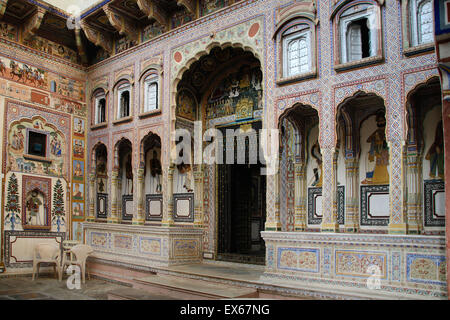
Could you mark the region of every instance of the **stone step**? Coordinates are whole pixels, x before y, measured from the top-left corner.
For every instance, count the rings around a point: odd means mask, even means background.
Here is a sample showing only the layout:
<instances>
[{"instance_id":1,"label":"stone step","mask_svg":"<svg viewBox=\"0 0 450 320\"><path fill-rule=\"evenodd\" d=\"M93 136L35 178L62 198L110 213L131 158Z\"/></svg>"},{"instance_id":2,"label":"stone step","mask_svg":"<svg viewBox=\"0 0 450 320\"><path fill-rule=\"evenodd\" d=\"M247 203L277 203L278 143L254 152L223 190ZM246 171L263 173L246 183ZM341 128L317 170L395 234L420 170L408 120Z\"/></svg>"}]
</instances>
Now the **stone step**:
<instances>
[{"instance_id":1,"label":"stone step","mask_svg":"<svg viewBox=\"0 0 450 320\"><path fill-rule=\"evenodd\" d=\"M154 294L150 294L149 292L143 290L139 290L134 288L123 288L114 290L108 292L108 300L174 300L174 298L167 296Z\"/></svg>"},{"instance_id":2,"label":"stone step","mask_svg":"<svg viewBox=\"0 0 450 320\"><path fill-rule=\"evenodd\" d=\"M144 290L153 294L165 295L170 296L176 299L185 300L191 299L198 300L236 299L241 298L258 298L258 293L256 289L233 286L199 280L163 275L155 275L134 280L133 288Z\"/></svg>"}]
</instances>

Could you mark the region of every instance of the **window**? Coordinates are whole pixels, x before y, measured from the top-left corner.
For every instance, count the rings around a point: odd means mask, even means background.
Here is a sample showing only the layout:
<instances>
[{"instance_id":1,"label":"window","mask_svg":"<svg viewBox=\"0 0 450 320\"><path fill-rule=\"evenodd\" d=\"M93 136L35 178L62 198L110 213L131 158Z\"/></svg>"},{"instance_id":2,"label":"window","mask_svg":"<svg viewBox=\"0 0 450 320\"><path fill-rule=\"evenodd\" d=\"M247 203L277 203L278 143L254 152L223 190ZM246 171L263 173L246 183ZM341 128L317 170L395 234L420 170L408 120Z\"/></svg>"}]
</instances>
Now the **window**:
<instances>
[{"instance_id":1,"label":"window","mask_svg":"<svg viewBox=\"0 0 450 320\"><path fill-rule=\"evenodd\" d=\"M159 109L158 94L158 76L155 74L151 74L145 78L144 83L144 113L147 112L153 111Z\"/></svg>"},{"instance_id":2,"label":"window","mask_svg":"<svg viewBox=\"0 0 450 320\"><path fill-rule=\"evenodd\" d=\"M292 77L304 73L311 72L311 57L310 30L308 25L304 24L300 24L289 29L283 33L283 52L284 56L283 59L284 63L283 68L283 74L287 77Z\"/></svg>"},{"instance_id":3,"label":"window","mask_svg":"<svg viewBox=\"0 0 450 320\"><path fill-rule=\"evenodd\" d=\"M128 117L130 116L130 85L128 82L118 86L118 113L117 117L118 119Z\"/></svg>"},{"instance_id":4,"label":"window","mask_svg":"<svg viewBox=\"0 0 450 320\"><path fill-rule=\"evenodd\" d=\"M45 158L46 157L47 145L47 134L41 133L34 131L29 130L28 133L28 154L31 155Z\"/></svg>"},{"instance_id":5,"label":"window","mask_svg":"<svg viewBox=\"0 0 450 320\"><path fill-rule=\"evenodd\" d=\"M99 124L107 122L106 121L106 98L104 93L99 93L95 98L95 124Z\"/></svg>"},{"instance_id":6,"label":"window","mask_svg":"<svg viewBox=\"0 0 450 320\"><path fill-rule=\"evenodd\" d=\"M411 30L410 30L412 39L411 40L412 46L416 46L435 42L434 41L433 18L433 5L431 0L410 0L410 20Z\"/></svg>"},{"instance_id":7,"label":"window","mask_svg":"<svg viewBox=\"0 0 450 320\"><path fill-rule=\"evenodd\" d=\"M341 47L341 52L340 63L346 63L356 61L375 56L377 55L378 47L379 28L377 25L376 21L378 21L377 11L378 7L368 4L362 4L364 5L353 6L344 11L340 16L339 25L339 40Z\"/></svg>"}]
</instances>

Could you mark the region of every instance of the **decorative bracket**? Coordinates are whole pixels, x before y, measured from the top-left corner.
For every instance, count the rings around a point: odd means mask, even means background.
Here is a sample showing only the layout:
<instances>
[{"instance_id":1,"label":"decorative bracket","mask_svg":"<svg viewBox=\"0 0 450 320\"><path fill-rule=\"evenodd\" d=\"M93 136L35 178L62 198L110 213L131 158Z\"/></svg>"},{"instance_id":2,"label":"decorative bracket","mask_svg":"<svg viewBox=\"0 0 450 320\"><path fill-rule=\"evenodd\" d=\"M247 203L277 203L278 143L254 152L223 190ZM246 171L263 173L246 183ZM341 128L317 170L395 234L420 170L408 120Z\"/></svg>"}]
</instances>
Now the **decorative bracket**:
<instances>
[{"instance_id":1,"label":"decorative bracket","mask_svg":"<svg viewBox=\"0 0 450 320\"><path fill-rule=\"evenodd\" d=\"M23 29L23 39L28 39L36 33L40 27L46 12L46 10L38 6L36 12L33 13L28 21L24 24Z\"/></svg>"},{"instance_id":2,"label":"decorative bracket","mask_svg":"<svg viewBox=\"0 0 450 320\"><path fill-rule=\"evenodd\" d=\"M133 22L118 11L113 8L108 4L102 8L108 18L111 25L118 31L120 35L125 35L131 39L138 42L139 38L139 33L137 29L136 23Z\"/></svg>"},{"instance_id":3,"label":"decorative bracket","mask_svg":"<svg viewBox=\"0 0 450 320\"><path fill-rule=\"evenodd\" d=\"M100 46L111 55L113 52L113 40L111 35L105 34L105 32L103 32L95 28L84 20L83 19L80 23L81 27L83 30L88 40L97 46Z\"/></svg>"},{"instance_id":4,"label":"decorative bracket","mask_svg":"<svg viewBox=\"0 0 450 320\"><path fill-rule=\"evenodd\" d=\"M0 18L2 18L6 10L7 5L8 1L9 0L0 0Z\"/></svg>"},{"instance_id":5,"label":"decorative bracket","mask_svg":"<svg viewBox=\"0 0 450 320\"><path fill-rule=\"evenodd\" d=\"M183 6L187 9L189 13L194 14L192 15L196 16L196 1L194 0L177 0L177 5L179 6Z\"/></svg>"},{"instance_id":6,"label":"decorative bracket","mask_svg":"<svg viewBox=\"0 0 450 320\"><path fill-rule=\"evenodd\" d=\"M149 19L154 19L160 24L165 27L167 31L169 27L169 18L167 12L152 1L150 0L137 0L137 3L141 11L146 14Z\"/></svg>"}]
</instances>

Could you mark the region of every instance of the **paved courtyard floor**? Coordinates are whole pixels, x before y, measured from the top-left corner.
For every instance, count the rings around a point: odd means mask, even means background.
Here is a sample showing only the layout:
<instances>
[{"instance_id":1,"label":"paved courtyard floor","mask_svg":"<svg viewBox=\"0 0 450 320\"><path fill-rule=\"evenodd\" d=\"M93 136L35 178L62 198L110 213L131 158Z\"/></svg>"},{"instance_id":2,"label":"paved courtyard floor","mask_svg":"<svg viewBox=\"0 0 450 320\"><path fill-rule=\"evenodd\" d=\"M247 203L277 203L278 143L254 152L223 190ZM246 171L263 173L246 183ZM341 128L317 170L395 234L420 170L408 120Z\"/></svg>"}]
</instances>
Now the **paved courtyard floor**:
<instances>
[{"instance_id":1,"label":"paved courtyard floor","mask_svg":"<svg viewBox=\"0 0 450 320\"><path fill-rule=\"evenodd\" d=\"M50 275L43 275L33 281L32 282L31 275L27 276L0 277L0 300L107 300L107 293L113 290L127 288L126 286L97 279L91 278L90 280L86 279L86 284L81 284L81 290L71 290L67 288L66 277L60 282Z\"/></svg>"}]
</instances>

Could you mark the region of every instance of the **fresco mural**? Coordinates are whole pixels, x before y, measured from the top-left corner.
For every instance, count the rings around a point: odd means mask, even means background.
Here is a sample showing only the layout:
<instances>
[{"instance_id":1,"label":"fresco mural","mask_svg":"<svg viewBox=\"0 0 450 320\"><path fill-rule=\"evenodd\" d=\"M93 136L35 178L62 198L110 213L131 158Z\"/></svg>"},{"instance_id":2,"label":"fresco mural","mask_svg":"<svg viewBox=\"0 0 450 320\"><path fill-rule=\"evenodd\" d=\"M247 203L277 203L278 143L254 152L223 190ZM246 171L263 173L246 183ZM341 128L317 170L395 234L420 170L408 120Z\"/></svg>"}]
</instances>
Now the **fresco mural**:
<instances>
[{"instance_id":1,"label":"fresco mural","mask_svg":"<svg viewBox=\"0 0 450 320\"><path fill-rule=\"evenodd\" d=\"M262 89L261 84L262 78L262 74L259 68L251 68L244 65L239 71L228 76L213 90L207 102L206 118L211 119L223 117L236 114L236 120L243 120L253 117L253 111L262 108Z\"/></svg>"},{"instance_id":2,"label":"fresco mural","mask_svg":"<svg viewBox=\"0 0 450 320\"><path fill-rule=\"evenodd\" d=\"M10 160L11 170L21 172L50 175L58 177L62 176L66 169L67 164L63 160L66 153L65 139L62 133L53 126L48 124L42 119L31 120L27 119L13 123L10 128L8 135L10 143L8 147L8 156ZM42 140L35 140L34 145L31 144L30 140L35 133L41 135ZM36 153L42 152L40 158L45 158L45 161L37 160Z\"/></svg>"},{"instance_id":3,"label":"fresco mural","mask_svg":"<svg viewBox=\"0 0 450 320\"><path fill-rule=\"evenodd\" d=\"M34 35L27 39L24 39L23 44L32 48L51 55L68 60L73 63L79 63L79 58L76 52L66 46L62 45L41 37Z\"/></svg>"},{"instance_id":4,"label":"fresco mural","mask_svg":"<svg viewBox=\"0 0 450 320\"><path fill-rule=\"evenodd\" d=\"M149 40L155 37L164 33L166 29L165 26L162 25L155 21L154 23L150 24L143 29L142 36L142 41L144 42Z\"/></svg>"}]
</instances>

